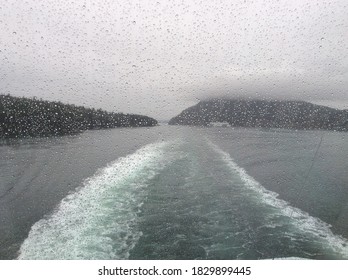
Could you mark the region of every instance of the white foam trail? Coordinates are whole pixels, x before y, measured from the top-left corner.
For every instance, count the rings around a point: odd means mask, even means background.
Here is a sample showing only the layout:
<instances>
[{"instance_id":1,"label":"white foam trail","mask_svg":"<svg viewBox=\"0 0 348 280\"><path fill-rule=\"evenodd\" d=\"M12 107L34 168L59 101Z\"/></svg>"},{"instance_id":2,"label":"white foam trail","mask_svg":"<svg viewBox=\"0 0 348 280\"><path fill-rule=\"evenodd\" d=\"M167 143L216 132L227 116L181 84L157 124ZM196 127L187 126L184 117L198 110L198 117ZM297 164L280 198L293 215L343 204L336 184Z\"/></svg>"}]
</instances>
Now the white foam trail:
<instances>
[{"instance_id":1,"label":"white foam trail","mask_svg":"<svg viewBox=\"0 0 348 280\"><path fill-rule=\"evenodd\" d=\"M21 245L19 259L125 259L129 257L129 252L135 245L142 233L137 228L138 213L146 192L146 182L150 179L163 167L170 157L167 152L164 157L165 148L172 143L163 142L148 145L128 156L111 163L85 182L81 188L63 199L55 212L48 217L42 219L32 226L29 236Z\"/></svg>"},{"instance_id":2,"label":"white foam trail","mask_svg":"<svg viewBox=\"0 0 348 280\"><path fill-rule=\"evenodd\" d=\"M291 218L293 225L297 227L300 230L310 235L318 240L322 245L338 254L344 258L348 258L348 241L344 238L333 233L330 228L330 225L317 218L311 216L307 213L290 205L285 201L278 198L278 194L266 189L251 176L247 174L246 170L236 164L231 156L209 140L207 140L209 145L219 154L233 172L237 173L247 188L255 192L260 200L273 207L277 208L280 214Z\"/></svg>"}]
</instances>

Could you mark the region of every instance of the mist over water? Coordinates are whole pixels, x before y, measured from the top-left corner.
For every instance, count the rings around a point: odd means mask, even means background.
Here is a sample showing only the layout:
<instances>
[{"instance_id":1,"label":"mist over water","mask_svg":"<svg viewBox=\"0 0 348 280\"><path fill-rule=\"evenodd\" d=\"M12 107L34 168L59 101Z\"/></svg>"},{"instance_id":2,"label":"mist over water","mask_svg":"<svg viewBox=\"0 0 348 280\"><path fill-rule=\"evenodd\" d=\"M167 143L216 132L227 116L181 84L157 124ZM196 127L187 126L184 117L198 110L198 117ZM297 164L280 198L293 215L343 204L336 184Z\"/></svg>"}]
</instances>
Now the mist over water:
<instances>
[{"instance_id":1,"label":"mist over water","mask_svg":"<svg viewBox=\"0 0 348 280\"><path fill-rule=\"evenodd\" d=\"M64 137L53 139L24 140L0 147L9 164L17 167L12 170L21 176L13 177L2 161L0 165L2 170L1 201L2 224L1 237L1 258L39 259L257 259L287 257L295 257L321 259L347 259L346 208L348 197L344 161L348 153L344 133L310 131L306 132L250 129L163 127L148 129L127 129L84 133L77 137ZM304 184L304 179L321 135L324 141L308 178ZM65 167L60 165L61 160L74 153L74 160ZM41 159L39 168L33 154ZM11 207L17 207L17 214L10 212ZM323 174L322 170L336 170ZM94 153L100 148L101 154Z\"/></svg>"},{"instance_id":2,"label":"mist over water","mask_svg":"<svg viewBox=\"0 0 348 280\"><path fill-rule=\"evenodd\" d=\"M348 8L346 0L277 0L261 1L231 0L189 1L176 0L166 1L136 0L131 1L77 0L67 3L54 0L48 0L43 3L33 0L28 0L23 3L19 1L2 1L0 12L0 49L2 66L0 70L0 92L18 96L35 97L119 112L144 114L159 119L167 120L200 99L221 97L238 98L253 98L297 99L348 109L348 67L347 44Z\"/></svg>"}]
</instances>

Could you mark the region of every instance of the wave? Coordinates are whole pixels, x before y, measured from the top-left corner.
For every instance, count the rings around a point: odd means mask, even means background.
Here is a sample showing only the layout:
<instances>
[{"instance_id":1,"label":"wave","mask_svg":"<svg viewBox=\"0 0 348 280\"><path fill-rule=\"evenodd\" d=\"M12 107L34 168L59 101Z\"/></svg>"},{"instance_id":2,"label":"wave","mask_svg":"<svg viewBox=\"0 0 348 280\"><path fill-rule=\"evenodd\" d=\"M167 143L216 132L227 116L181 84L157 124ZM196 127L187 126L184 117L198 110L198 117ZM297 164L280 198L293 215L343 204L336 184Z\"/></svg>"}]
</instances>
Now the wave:
<instances>
[{"instance_id":1,"label":"wave","mask_svg":"<svg viewBox=\"0 0 348 280\"><path fill-rule=\"evenodd\" d=\"M166 160L170 160L164 149L172 143L162 142L148 145L125 157L119 159L100 170L93 176L85 181L82 187L64 198L54 212L33 225L26 240L21 244L18 259L127 259L130 251L135 245L142 234L137 227L138 214L146 193L146 182L155 176L164 165Z\"/></svg>"},{"instance_id":2,"label":"wave","mask_svg":"<svg viewBox=\"0 0 348 280\"><path fill-rule=\"evenodd\" d=\"M42 219L32 226L28 237L20 247L18 259L125 259L129 258L131 250L137 245L142 233L140 229L140 213L145 200L150 199L149 190L150 180L159 174L166 176L165 168L173 172L169 165L179 158L186 157L190 160L194 160L195 156L185 152L182 146L178 147L178 141L154 143L141 148L134 153L118 160L101 169L93 176L85 181L80 188L63 199L54 212ZM342 237L334 234L330 229L330 225L291 205L287 202L279 198L277 193L268 190L247 173L245 169L237 165L230 155L208 140L208 145L214 150L210 154L218 159L228 179L222 182L229 184L229 179L231 174L235 175L238 184L244 188L245 192L257 209L265 209L266 223L261 225L272 231L274 227L277 232L284 228L278 222L290 225L290 232L280 232L292 239L303 238L328 252L346 259L348 258L348 241ZM200 175L194 180L198 180L204 170L195 170L196 166L188 171ZM197 155L197 161L202 159L202 152L199 148ZM315 257L317 256L303 253L301 257ZM198 205L192 205L201 207L202 201L195 200ZM281 257L296 257L297 250L294 255ZM178 176L180 172L173 177ZM202 149L206 148L205 144Z\"/></svg>"},{"instance_id":3,"label":"wave","mask_svg":"<svg viewBox=\"0 0 348 280\"><path fill-rule=\"evenodd\" d=\"M276 209L278 214L290 219L292 225L302 232L309 236L311 240L315 239L315 241L328 250L332 251L341 257L347 259L348 257L348 241L344 238L342 236L336 235L331 231L331 225L328 224L317 218L311 216L307 213L297 208L292 206L287 202L279 198L277 193L270 191L265 188L251 176L247 173L245 169L237 165L237 164L228 153L221 149L209 140L207 140L209 145L218 153L230 169L235 173L236 172L246 187L253 192L257 199L259 201L264 204Z\"/></svg>"}]
</instances>

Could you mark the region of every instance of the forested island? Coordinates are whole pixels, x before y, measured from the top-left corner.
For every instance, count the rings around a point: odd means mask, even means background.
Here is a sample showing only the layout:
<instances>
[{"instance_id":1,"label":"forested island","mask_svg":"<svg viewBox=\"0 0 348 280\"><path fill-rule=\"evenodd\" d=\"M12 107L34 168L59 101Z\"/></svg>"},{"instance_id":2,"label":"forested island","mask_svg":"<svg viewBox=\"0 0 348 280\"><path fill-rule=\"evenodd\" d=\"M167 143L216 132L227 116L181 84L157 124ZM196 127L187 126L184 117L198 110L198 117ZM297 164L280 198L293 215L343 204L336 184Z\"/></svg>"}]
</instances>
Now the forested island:
<instances>
[{"instance_id":1,"label":"forested island","mask_svg":"<svg viewBox=\"0 0 348 280\"><path fill-rule=\"evenodd\" d=\"M122 127L136 127L153 126L157 125L157 120L146 116L131 114L115 113L109 112L99 109L88 108L81 106L70 105L59 102L44 101L33 98L15 97L8 95L0 95L0 138L44 137L49 136L54 136L72 134L92 129L100 129Z\"/></svg>"},{"instance_id":2,"label":"forested island","mask_svg":"<svg viewBox=\"0 0 348 280\"><path fill-rule=\"evenodd\" d=\"M169 121L169 125L183 125L206 126L216 122L224 122L234 127L250 127L273 128L296 129L318 129L342 131L348 131L348 110L340 110L318 105L303 101L286 101L264 100L230 99L210 99L212 100L202 101L196 105L188 108L178 115Z\"/></svg>"}]
</instances>

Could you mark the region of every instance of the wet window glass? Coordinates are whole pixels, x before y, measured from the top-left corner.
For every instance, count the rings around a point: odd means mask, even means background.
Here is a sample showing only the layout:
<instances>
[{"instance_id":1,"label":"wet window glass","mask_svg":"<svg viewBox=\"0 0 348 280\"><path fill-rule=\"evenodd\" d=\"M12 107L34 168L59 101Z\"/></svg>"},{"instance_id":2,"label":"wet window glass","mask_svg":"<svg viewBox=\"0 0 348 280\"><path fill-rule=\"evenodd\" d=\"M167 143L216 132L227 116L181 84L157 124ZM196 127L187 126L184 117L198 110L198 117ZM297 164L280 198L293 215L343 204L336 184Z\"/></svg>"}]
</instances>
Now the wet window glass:
<instances>
[{"instance_id":1,"label":"wet window glass","mask_svg":"<svg viewBox=\"0 0 348 280\"><path fill-rule=\"evenodd\" d=\"M315 1L309 0L281 0L143 1L74 0L22 1L0 0L0 259L158 259L175 260L250 259L348 259L348 48L348 4L346 0Z\"/></svg>"}]
</instances>

